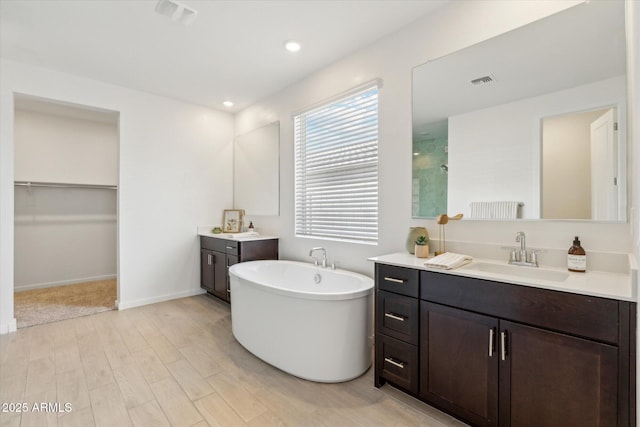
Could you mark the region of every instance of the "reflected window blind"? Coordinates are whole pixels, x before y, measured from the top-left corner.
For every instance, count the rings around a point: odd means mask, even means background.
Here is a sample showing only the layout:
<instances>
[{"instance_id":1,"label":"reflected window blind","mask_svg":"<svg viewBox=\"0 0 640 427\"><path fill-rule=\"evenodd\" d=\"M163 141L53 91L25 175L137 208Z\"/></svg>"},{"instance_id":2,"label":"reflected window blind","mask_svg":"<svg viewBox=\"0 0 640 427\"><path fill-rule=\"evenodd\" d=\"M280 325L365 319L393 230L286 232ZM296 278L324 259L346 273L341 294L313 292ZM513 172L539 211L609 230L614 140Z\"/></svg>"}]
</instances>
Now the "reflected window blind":
<instances>
[{"instance_id":1,"label":"reflected window blind","mask_svg":"<svg viewBox=\"0 0 640 427\"><path fill-rule=\"evenodd\" d=\"M375 244L378 238L378 86L376 85L294 116L295 142L295 235Z\"/></svg>"}]
</instances>

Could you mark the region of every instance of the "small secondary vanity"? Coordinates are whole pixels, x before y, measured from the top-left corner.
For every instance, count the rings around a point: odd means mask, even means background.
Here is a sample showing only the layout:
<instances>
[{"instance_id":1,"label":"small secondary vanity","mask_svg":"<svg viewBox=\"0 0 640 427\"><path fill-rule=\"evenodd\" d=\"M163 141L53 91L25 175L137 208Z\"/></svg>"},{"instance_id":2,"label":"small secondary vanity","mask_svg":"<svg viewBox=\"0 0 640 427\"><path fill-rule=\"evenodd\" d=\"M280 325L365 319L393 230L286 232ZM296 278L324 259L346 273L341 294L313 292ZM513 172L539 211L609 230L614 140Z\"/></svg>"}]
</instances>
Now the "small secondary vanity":
<instances>
[{"instance_id":1,"label":"small secondary vanity","mask_svg":"<svg viewBox=\"0 0 640 427\"><path fill-rule=\"evenodd\" d=\"M212 227L208 227L206 232L199 229L201 262L201 287L211 294L227 302L230 302L230 286L228 268L236 263L257 260L273 260L278 259L278 238L269 236L250 236L244 237L240 234L213 234L208 231Z\"/></svg>"},{"instance_id":2,"label":"small secondary vanity","mask_svg":"<svg viewBox=\"0 0 640 427\"><path fill-rule=\"evenodd\" d=\"M493 261L478 262L453 270L428 269L412 255L399 253L370 259L375 263L375 384L378 388L387 382L428 403L474 426L534 426L538 427L575 426L635 426L635 345L636 306L630 275L600 272L568 273L566 279L524 279L474 268L474 264L487 265ZM565 274L560 268L554 273Z\"/></svg>"}]
</instances>

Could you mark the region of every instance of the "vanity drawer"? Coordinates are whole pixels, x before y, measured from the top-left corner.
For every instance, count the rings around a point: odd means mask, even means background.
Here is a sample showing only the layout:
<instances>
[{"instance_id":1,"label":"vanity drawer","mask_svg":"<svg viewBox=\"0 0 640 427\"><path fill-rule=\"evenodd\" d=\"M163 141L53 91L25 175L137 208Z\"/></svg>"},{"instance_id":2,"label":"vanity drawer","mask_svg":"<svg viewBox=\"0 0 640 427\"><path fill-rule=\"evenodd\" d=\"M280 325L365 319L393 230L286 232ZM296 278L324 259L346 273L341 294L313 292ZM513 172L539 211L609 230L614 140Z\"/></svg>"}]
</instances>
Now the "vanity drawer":
<instances>
[{"instance_id":1,"label":"vanity drawer","mask_svg":"<svg viewBox=\"0 0 640 427\"><path fill-rule=\"evenodd\" d=\"M227 240L219 238L210 237L204 236L200 237L201 248L215 251L220 252L225 252L225 247Z\"/></svg>"},{"instance_id":2,"label":"vanity drawer","mask_svg":"<svg viewBox=\"0 0 640 427\"><path fill-rule=\"evenodd\" d=\"M397 386L401 387L414 394L418 393L418 351L416 346L380 334L376 336L376 364L378 367L376 370L383 378Z\"/></svg>"},{"instance_id":3,"label":"vanity drawer","mask_svg":"<svg viewBox=\"0 0 640 427\"><path fill-rule=\"evenodd\" d=\"M226 254L238 256L239 252L239 242L230 240L225 240L225 246L224 251Z\"/></svg>"},{"instance_id":4,"label":"vanity drawer","mask_svg":"<svg viewBox=\"0 0 640 427\"><path fill-rule=\"evenodd\" d=\"M419 300L415 298L399 295L384 291L378 291L376 311L376 324L377 332L396 338L415 345L418 345L419 327Z\"/></svg>"},{"instance_id":5,"label":"vanity drawer","mask_svg":"<svg viewBox=\"0 0 640 427\"><path fill-rule=\"evenodd\" d=\"M238 256L239 252L239 242L233 240L229 240L221 238L217 238L205 236L201 236L201 248Z\"/></svg>"},{"instance_id":6,"label":"vanity drawer","mask_svg":"<svg viewBox=\"0 0 640 427\"><path fill-rule=\"evenodd\" d=\"M619 302L615 300L538 288L446 274L422 271L421 276L421 299L426 300L543 328L613 344L617 344L619 340L618 332L619 322Z\"/></svg>"},{"instance_id":7,"label":"vanity drawer","mask_svg":"<svg viewBox=\"0 0 640 427\"><path fill-rule=\"evenodd\" d=\"M376 284L378 289L392 292L417 298L419 291L419 272L418 270L382 264L376 264Z\"/></svg>"}]
</instances>

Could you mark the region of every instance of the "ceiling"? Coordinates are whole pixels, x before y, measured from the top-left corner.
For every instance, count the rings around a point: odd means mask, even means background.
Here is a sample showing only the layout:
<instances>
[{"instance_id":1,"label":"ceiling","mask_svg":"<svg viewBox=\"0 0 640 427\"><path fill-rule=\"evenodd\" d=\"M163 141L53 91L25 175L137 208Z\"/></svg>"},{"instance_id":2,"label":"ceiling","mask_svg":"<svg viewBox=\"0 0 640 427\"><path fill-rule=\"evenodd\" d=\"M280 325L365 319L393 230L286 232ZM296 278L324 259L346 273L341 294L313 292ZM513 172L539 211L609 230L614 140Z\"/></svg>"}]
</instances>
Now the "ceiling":
<instances>
[{"instance_id":1,"label":"ceiling","mask_svg":"<svg viewBox=\"0 0 640 427\"><path fill-rule=\"evenodd\" d=\"M192 25L185 26L155 12L157 0L0 0L0 57L88 77L94 79L215 108L235 112L283 88L401 28L445 4L449 0L378 0L318 0L258 1L180 0L199 13ZM302 51L293 54L283 49L284 41L292 39L301 43ZM230 108L221 106L224 100L234 101L234 106Z\"/></svg>"},{"instance_id":2,"label":"ceiling","mask_svg":"<svg viewBox=\"0 0 640 427\"><path fill-rule=\"evenodd\" d=\"M446 119L451 116L591 83L626 74L625 29L625 3L619 0L583 3L522 27L414 68L413 75L413 125L414 137L419 138L427 132L433 137L440 135L447 131ZM471 80L490 75L494 82L478 86L471 84Z\"/></svg>"}]
</instances>

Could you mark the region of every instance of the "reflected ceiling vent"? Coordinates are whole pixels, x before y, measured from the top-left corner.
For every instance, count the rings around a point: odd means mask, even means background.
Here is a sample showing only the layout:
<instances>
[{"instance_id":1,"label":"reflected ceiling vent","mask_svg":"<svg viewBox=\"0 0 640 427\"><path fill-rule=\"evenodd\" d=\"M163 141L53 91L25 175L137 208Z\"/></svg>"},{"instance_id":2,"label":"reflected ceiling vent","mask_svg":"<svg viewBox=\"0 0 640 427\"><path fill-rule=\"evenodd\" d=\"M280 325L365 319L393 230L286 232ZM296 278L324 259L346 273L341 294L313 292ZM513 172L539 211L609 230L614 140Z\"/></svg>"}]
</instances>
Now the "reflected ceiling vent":
<instances>
[{"instance_id":1,"label":"reflected ceiling vent","mask_svg":"<svg viewBox=\"0 0 640 427\"><path fill-rule=\"evenodd\" d=\"M495 82L495 78L491 75L487 75L487 76L480 77L472 80L471 81L472 84L477 86L486 84L493 83Z\"/></svg>"},{"instance_id":2,"label":"reflected ceiling vent","mask_svg":"<svg viewBox=\"0 0 640 427\"><path fill-rule=\"evenodd\" d=\"M172 0L159 0L156 6L155 11L160 14L168 17L172 20L180 23L186 26L191 25L197 17L198 13L196 10L180 2Z\"/></svg>"}]
</instances>

